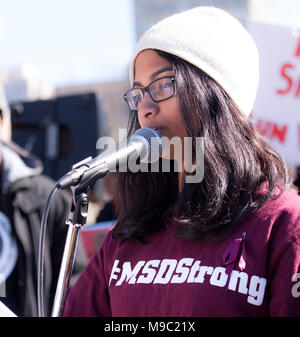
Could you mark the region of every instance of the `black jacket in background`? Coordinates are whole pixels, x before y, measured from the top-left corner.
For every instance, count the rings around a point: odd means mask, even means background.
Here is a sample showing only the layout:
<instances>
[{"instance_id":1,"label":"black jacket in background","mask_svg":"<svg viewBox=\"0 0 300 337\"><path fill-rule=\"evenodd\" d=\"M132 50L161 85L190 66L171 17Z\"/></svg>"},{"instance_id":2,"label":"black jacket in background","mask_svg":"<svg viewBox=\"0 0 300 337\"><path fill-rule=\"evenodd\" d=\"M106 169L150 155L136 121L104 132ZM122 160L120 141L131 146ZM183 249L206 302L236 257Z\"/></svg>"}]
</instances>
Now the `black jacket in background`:
<instances>
[{"instance_id":1,"label":"black jacket in background","mask_svg":"<svg viewBox=\"0 0 300 337\"><path fill-rule=\"evenodd\" d=\"M13 292L18 300L18 304L17 308L11 308L19 316L37 316L38 312L37 305L37 279L39 239L42 215L49 195L54 186L54 182L47 177L40 174L20 179L15 182L6 190L1 192L1 208L10 220L12 226L12 230L17 240L18 252L18 258L14 274L16 276L13 284L14 290ZM54 298L68 227L65 223L68 215L71 204L71 198L65 191L57 191L52 201L47 222L47 230L45 246L44 275L44 289L46 310L45 314L50 315ZM79 239L76 254L76 258L70 285L73 285L85 267L87 262L87 258L82 244ZM15 146L12 149L17 150Z\"/></svg>"}]
</instances>

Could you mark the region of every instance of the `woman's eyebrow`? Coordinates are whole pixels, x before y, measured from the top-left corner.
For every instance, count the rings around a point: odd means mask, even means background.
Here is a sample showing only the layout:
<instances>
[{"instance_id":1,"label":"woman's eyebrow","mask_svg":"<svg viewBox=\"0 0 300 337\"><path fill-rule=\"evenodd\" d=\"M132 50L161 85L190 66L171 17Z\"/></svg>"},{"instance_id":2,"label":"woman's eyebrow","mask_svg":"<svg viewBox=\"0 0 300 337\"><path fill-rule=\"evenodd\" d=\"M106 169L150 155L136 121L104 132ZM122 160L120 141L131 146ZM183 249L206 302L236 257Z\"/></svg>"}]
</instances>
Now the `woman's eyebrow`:
<instances>
[{"instance_id":1,"label":"woman's eyebrow","mask_svg":"<svg viewBox=\"0 0 300 337\"><path fill-rule=\"evenodd\" d=\"M164 72L171 71L173 71L173 68L168 66L163 68L162 68L153 73L150 77L151 80L153 80L159 75Z\"/></svg>"},{"instance_id":2,"label":"woman's eyebrow","mask_svg":"<svg viewBox=\"0 0 300 337\"><path fill-rule=\"evenodd\" d=\"M169 66L165 67L164 67L156 71L150 75L150 79L151 81L155 80L157 76L164 72L171 71L173 71L173 68ZM142 84L139 82L135 82L134 81L133 86L140 86L141 88Z\"/></svg>"}]
</instances>

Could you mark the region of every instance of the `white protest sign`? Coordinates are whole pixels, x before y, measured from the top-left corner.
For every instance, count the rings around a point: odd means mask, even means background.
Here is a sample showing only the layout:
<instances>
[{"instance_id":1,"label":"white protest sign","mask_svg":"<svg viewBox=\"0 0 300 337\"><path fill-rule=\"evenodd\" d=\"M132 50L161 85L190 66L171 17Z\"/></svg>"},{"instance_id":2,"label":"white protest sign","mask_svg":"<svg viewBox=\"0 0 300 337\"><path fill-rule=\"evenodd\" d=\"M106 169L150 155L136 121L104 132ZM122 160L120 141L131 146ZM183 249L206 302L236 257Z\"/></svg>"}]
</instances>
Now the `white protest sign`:
<instances>
[{"instance_id":1,"label":"white protest sign","mask_svg":"<svg viewBox=\"0 0 300 337\"><path fill-rule=\"evenodd\" d=\"M292 166L300 166L300 36L296 34L294 29L288 27L251 21L247 25L248 30L256 42L260 56L260 82L256 99L250 118L254 124L267 140L278 152L282 154L287 163Z\"/></svg>"}]
</instances>

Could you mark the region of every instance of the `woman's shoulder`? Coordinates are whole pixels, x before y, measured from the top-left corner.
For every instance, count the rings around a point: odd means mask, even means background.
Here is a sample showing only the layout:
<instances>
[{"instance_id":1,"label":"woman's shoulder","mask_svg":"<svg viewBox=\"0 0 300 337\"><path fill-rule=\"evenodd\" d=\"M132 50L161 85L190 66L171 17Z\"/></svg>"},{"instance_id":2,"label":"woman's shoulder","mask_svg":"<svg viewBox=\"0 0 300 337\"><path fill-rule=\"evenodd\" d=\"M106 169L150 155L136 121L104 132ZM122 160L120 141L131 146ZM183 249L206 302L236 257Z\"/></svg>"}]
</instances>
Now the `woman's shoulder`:
<instances>
[{"instance_id":1,"label":"woman's shoulder","mask_svg":"<svg viewBox=\"0 0 300 337\"><path fill-rule=\"evenodd\" d=\"M300 196L290 189L282 189L281 194L280 191L280 187L278 190L278 200L287 205L293 205L297 208L300 209Z\"/></svg>"},{"instance_id":2,"label":"woman's shoulder","mask_svg":"<svg viewBox=\"0 0 300 337\"><path fill-rule=\"evenodd\" d=\"M273 198L269 200L257 210L245 219L242 224L246 231L257 237L263 236L263 242L266 242L273 238L282 242L290 242L300 238L300 197L288 189L284 189L279 186L277 189Z\"/></svg>"},{"instance_id":3,"label":"woman's shoulder","mask_svg":"<svg viewBox=\"0 0 300 337\"><path fill-rule=\"evenodd\" d=\"M291 242L296 240L299 241L300 237L300 197L296 194L288 189L280 189L277 190L275 198L268 201L257 211L253 214L252 219L255 219L255 222L263 226L267 232L269 237L274 237L283 243L284 241Z\"/></svg>"},{"instance_id":4,"label":"woman's shoulder","mask_svg":"<svg viewBox=\"0 0 300 337\"><path fill-rule=\"evenodd\" d=\"M114 235L114 225L107 230L107 231L102 242L100 248L99 246L98 252L99 254L99 252L105 256L110 257L114 257L114 254L118 252L120 249L124 249L124 246L129 247L133 247L133 248L137 245L137 241L133 239L121 240Z\"/></svg>"},{"instance_id":5,"label":"woman's shoulder","mask_svg":"<svg viewBox=\"0 0 300 337\"><path fill-rule=\"evenodd\" d=\"M106 233L101 245L101 248L104 249L108 246L109 248L113 246L117 246L119 244L119 240L118 240L113 236L113 232L114 226L113 226L109 228Z\"/></svg>"},{"instance_id":6,"label":"woman's shoulder","mask_svg":"<svg viewBox=\"0 0 300 337\"><path fill-rule=\"evenodd\" d=\"M275 191L274 198L269 200L260 208L259 212L267 214L280 215L284 214L288 215L296 215L298 218L300 215L300 196L288 189L284 189L279 186Z\"/></svg>"}]
</instances>

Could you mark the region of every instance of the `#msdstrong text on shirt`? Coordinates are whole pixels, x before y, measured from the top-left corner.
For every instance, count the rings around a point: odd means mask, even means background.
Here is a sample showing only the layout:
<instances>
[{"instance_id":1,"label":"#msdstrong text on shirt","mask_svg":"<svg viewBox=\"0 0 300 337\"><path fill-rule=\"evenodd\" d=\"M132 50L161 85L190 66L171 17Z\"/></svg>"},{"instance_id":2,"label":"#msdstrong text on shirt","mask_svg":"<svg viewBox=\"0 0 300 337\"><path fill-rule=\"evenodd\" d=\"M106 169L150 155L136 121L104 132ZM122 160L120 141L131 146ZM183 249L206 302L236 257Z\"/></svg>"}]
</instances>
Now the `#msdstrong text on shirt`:
<instances>
[{"instance_id":1,"label":"#msdstrong text on shirt","mask_svg":"<svg viewBox=\"0 0 300 337\"><path fill-rule=\"evenodd\" d=\"M125 262L121 265L119 260L115 260L111 272L109 286L121 286L125 281L128 285L135 284L168 284L191 283L208 284L219 287L226 287L232 291L247 295L247 302L253 305L260 306L263 301L267 279L253 275L251 277L246 273L233 270L230 275L226 274L224 267L201 266L201 261L193 258L183 258L179 260L173 259L154 260L144 261L138 261L133 268L130 262Z\"/></svg>"}]
</instances>

